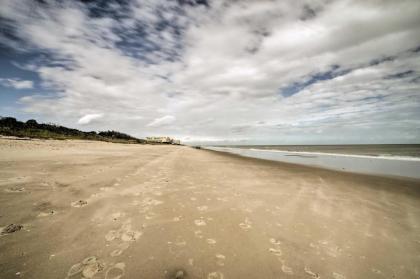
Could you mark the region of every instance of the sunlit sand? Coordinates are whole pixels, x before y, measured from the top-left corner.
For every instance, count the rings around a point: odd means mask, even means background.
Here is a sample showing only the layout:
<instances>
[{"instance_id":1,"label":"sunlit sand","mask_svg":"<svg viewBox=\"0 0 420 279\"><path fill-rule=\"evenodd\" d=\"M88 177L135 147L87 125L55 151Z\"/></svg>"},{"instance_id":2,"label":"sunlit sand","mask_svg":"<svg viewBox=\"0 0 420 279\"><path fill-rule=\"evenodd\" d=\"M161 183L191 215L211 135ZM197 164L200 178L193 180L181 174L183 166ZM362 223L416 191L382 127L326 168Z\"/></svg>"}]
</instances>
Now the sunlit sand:
<instances>
[{"instance_id":1,"label":"sunlit sand","mask_svg":"<svg viewBox=\"0 0 420 279\"><path fill-rule=\"evenodd\" d=\"M8 140L2 139L0 145L0 222L3 232L0 238L0 266L2 278L118 278L390 278L418 278L420 249L420 184L418 180L405 180L337 172L301 166L240 157L211 151L178 146L131 145L80 141Z\"/></svg>"}]
</instances>

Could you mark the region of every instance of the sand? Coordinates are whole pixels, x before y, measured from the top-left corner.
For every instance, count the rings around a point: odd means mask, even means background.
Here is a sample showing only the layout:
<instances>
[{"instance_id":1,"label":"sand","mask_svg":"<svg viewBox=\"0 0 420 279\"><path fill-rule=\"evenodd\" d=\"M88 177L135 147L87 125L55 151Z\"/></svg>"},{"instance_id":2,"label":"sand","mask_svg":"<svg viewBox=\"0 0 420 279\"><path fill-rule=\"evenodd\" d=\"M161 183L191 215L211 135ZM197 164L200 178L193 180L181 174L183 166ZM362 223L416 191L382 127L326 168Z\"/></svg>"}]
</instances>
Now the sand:
<instances>
[{"instance_id":1,"label":"sand","mask_svg":"<svg viewBox=\"0 0 420 279\"><path fill-rule=\"evenodd\" d=\"M420 278L420 181L343 173L295 165L238 157L217 152L180 146L127 145L97 142L69 141L16 140L0 139L0 227L5 228L12 224L16 224L8 233L0 234L0 278L210 278L416 278Z\"/></svg>"}]
</instances>

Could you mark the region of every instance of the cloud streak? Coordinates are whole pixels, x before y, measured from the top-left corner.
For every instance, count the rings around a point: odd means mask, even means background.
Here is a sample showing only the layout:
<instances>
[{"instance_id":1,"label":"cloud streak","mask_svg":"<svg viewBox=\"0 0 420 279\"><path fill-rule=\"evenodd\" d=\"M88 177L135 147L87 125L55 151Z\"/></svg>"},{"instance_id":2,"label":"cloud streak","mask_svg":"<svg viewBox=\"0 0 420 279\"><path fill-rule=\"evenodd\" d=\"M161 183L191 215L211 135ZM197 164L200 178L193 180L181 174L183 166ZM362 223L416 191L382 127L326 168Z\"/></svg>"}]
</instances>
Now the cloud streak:
<instances>
[{"instance_id":1,"label":"cloud streak","mask_svg":"<svg viewBox=\"0 0 420 279\"><path fill-rule=\"evenodd\" d=\"M100 113L101 114L89 114L85 115L79 119L77 123L81 125L86 125L92 123L92 122L101 118L103 118L104 115Z\"/></svg>"},{"instance_id":2,"label":"cloud streak","mask_svg":"<svg viewBox=\"0 0 420 279\"><path fill-rule=\"evenodd\" d=\"M17 89L29 89L33 88L33 82L28 80L24 80L9 78L0 78L0 85Z\"/></svg>"}]
</instances>

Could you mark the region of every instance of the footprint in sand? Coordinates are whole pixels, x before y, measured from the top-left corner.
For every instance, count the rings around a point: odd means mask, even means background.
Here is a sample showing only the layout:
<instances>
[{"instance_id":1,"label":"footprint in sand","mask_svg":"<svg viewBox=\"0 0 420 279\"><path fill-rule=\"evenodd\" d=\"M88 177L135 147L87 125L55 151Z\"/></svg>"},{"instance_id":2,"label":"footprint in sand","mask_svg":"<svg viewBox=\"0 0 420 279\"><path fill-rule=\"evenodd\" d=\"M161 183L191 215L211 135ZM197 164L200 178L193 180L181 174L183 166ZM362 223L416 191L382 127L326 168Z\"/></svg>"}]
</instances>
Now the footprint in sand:
<instances>
[{"instance_id":1,"label":"footprint in sand","mask_svg":"<svg viewBox=\"0 0 420 279\"><path fill-rule=\"evenodd\" d=\"M111 267L107 270L105 275L105 279L119 279L123 277L125 273L125 263L121 262L120 263L116 263L115 265Z\"/></svg>"},{"instance_id":2,"label":"footprint in sand","mask_svg":"<svg viewBox=\"0 0 420 279\"><path fill-rule=\"evenodd\" d=\"M307 267L304 268L305 273L306 273L311 276L313 277L311 278L319 279L320 277L319 275L311 270Z\"/></svg>"},{"instance_id":3,"label":"footprint in sand","mask_svg":"<svg viewBox=\"0 0 420 279\"><path fill-rule=\"evenodd\" d=\"M207 211L208 210L208 206L202 205L204 206L199 206L198 205L197 210L202 211Z\"/></svg>"},{"instance_id":4,"label":"footprint in sand","mask_svg":"<svg viewBox=\"0 0 420 279\"><path fill-rule=\"evenodd\" d=\"M276 238L270 238L270 242L274 247L269 248L269 252L273 253L279 260L281 263L281 269L284 273L289 274L293 274L293 271L291 267L287 266L285 262L281 257L283 255L280 245L281 247L281 243L280 241L275 239Z\"/></svg>"},{"instance_id":5,"label":"footprint in sand","mask_svg":"<svg viewBox=\"0 0 420 279\"><path fill-rule=\"evenodd\" d=\"M131 224L127 223L117 230L112 230L108 232L105 236L105 239L110 242L116 239L119 239L126 242L131 241L135 241L141 237L142 236L142 232L140 231L136 231L131 229Z\"/></svg>"},{"instance_id":6,"label":"footprint in sand","mask_svg":"<svg viewBox=\"0 0 420 279\"><path fill-rule=\"evenodd\" d=\"M122 241L134 241L138 239L142 234L141 232L137 231L133 231L129 230L122 233L121 238Z\"/></svg>"},{"instance_id":7,"label":"footprint in sand","mask_svg":"<svg viewBox=\"0 0 420 279\"><path fill-rule=\"evenodd\" d=\"M90 264L85 267L82 272L82 277L85 278L92 278L94 277L96 273L100 272L103 268L104 267L100 264L96 262L97 263Z\"/></svg>"},{"instance_id":8,"label":"footprint in sand","mask_svg":"<svg viewBox=\"0 0 420 279\"><path fill-rule=\"evenodd\" d=\"M87 201L83 200L77 200L79 201L75 201L71 203L71 206L74 207L82 207L87 205Z\"/></svg>"},{"instance_id":9,"label":"footprint in sand","mask_svg":"<svg viewBox=\"0 0 420 279\"><path fill-rule=\"evenodd\" d=\"M98 259L94 256L89 256L91 257L86 258L81 262L74 265L70 268L67 274L67 278L70 278L76 275L80 275L81 273L82 278L93 278L96 274L104 269L104 264L97 260Z\"/></svg>"},{"instance_id":10,"label":"footprint in sand","mask_svg":"<svg viewBox=\"0 0 420 279\"><path fill-rule=\"evenodd\" d=\"M280 260L281 264L281 269L284 273L292 275L290 274L293 274L293 272L292 268L286 265L284 260Z\"/></svg>"},{"instance_id":11,"label":"footprint in sand","mask_svg":"<svg viewBox=\"0 0 420 279\"><path fill-rule=\"evenodd\" d=\"M150 220L156 217L156 213L152 212L150 212L146 214L145 217L146 220Z\"/></svg>"},{"instance_id":12,"label":"footprint in sand","mask_svg":"<svg viewBox=\"0 0 420 279\"><path fill-rule=\"evenodd\" d=\"M224 260L227 258L223 255L221 254L217 254L215 255L216 259L216 264L220 266L224 266Z\"/></svg>"},{"instance_id":13,"label":"footprint in sand","mask_svg":"<svg viewBox=\"0 0 420 279\"><path fill-rule=\"evenodd\" d=\"M224 279L224 275L220 272L212 272L208 274L207 279Z\"/></svg>"},{"instance_id":14,"label":"footprint in sand","mask_svg":"<svg viewBox=\"0 0 420 279\"><path fill-rule=\"evenodd\" d=\"M126 216L125 215L125 213L123 212L116 212L112 214L111 213L111 218L115 221L116 221L122 217Z\"/></svg>"},{"instance_id":15,"label":"footprint in sand","mask_svg":"<svg viewBox=\"0 0 420 279\"><path fill-rule=\"evenodd\" d=\"M274 255L278 257L282 256L282 250L279 248L269 248L269 251L274 254Z\"/></svg>"},{"instance_id":16,"label":"footprint in sand","mask_svg":"<svg viewBox=\"0 0 420 279\"><path fill-rule=\"evenodd\" d=\"M209 245L213 245L216 244L216 240L214 239L209 238L209 239L206 240L206 241Z\"/></svg>"},{"instance_id":17,"label":"footprint in sand","mask_svg":"<svg viewBox=\"0 0 420 279\"><path fill-rule=\"evenodd\" d=\"M123 250L121 249L115 249L117 250L113 250L110 254L111 257L115 257L120 256L123 252Z\"/></svg>"},{"instance_id":18,"label":"footprint in sand","mask_svg":"<svg viewBox=\"0 0 420 279\"><path fill-rule=\"evenodd\" d=\"M187 273L183 270L179 270L177 271L176 271L173 277L175 279L181 279L185 278L186 274Z\"/></svg>"},{"instance_id":19,"label":"footprint in sand","mask_svg":"<svg viewBox=\"0 0 420 279\"><path fill-rule=\"evenodd\" d=\"M245 218L245 221L239 224L240 228L241 228L246 231L246 230L250 230L248 229L252 228L252 222L247 218Z\"/></svg>"},{"instance_id":20,"label":"footprint in sand","mask_svg":"<svg viewBox=\"0 0 420 279\"><path fill-rule=\"evenodd\" d=\"M67 278L69 278L76 275L81 273L82 272L84 267L81 263L76 263L78 264L73 265L69 270L67 274Z\"/></svg>"},{"instance_id":21,"label":"footprint in sand","mask_svg":"<svg viewBox=\"0 0 420 279\"><path fill-rule=\"evenodd\" d=\"M379 274L383 273L379 270L374 268L371 268L371 271L374 273Z\"/></svg>"},{"instance_id":22,"label":"footprint in sand","mask_svg":"<svg viewBox=\"0 0 420 279\"><path fill-rule=\"evenodd\" d=\"M187 242L183 240L179 241L174 242L175 245L181 247L183 247L187 245Z\"/></svg>"},{"instance_id":23,"label":"footprint in sand","mask_svg":"<svg viewBox=\"0 0 420 279\"><path fill-rule=\"evenodd\" d=\"M25 190L25 188L23 187L10 187L10 188L3 190L6 192L15 193L24 192Z\"/></svg>"},{"instance_id":24,"label":"footprint in sand","mask_svg":"<svg viewBox=\"0 0 420 279\"><path fill-rule=\"evenodd\" d=\"M4 235L13 233L21 230L22 228L23 230L23 225L17 224L11 224L6 227L2 228L0 228L0 232L1 231L0 235Z\"/></svg>"},{"instance_id":25,"label":"footprint in sand","mask_svg":"<svg viewBox=\"0 0 420 279\"><path fill-rule=\"evenodd\" d=\"M335 272L332 273L334 279L345 279L347 278L343 275Z\"/></svg>"},{"instance_id":26,"label":"footprint in sand","mask_svg":"<svg viewBox=\"0 0 420 279\"><path fill-rule=\"evenodd\" d=\"M202 231L200 230L198 230L194 232L195 236L196 237L201 239L202 237L203 239Z\"/></svg>"},{"instance_id":27,"label":"footprint in sand","mask_svg":"<svg viewBox=\"0 0 420 279\"><path fill-rule=\"evenodd\" d=\"M274 245L281 245L281 241L279 240L274 239L276 238L271 238L269 239L270 243L272 243Z\"/></svg>"},{"instance_id":28,"label":"footprint in sand","mask_svg":"<svg viewBox=\"0 0 420 279\"><path fill-rule=\"evenodd\" d=\"M113 250L110 254L111 257L117 257L121 255L125 250L129 248L130 244L127 242L125 242L117 246L120 248L118 249Z\"/></svg>"},{"instance_id":29,"label":"footprint in sand","mask_svg":"<svg viewBox=\"0 0 420 279\"><path fill-rule=\"evenodd\" d=\"M174 222L179 222L181 220L182 216L177 216L172 219Z\"/></svg>"},{"instance_id":30,"label":"footprint in sand","mask_svg":"<svg viewBox=\"0 0 420 279\"><path fill-rule=\"evenodd\" d=\"M37 217L43 217L52 216L57 214L57 211L53 210L49 210L51 211L41 212L37 215L39 216Z\"/></svg>"},{"instance_id":31,"label":"footprint in sand","mask_svg":"<svg viewBox=\"0 0 420 279\"><path fill-rule=\"evenodd\" d=\"M198 226L205 226L207 225L205 221L202 219L196 219L198 220L194 220L195 225Z\"/></svg>"},{"instance_id":32,"label":"footprint in sand","mask_svg":"<svg viewBox=\"0 0 420 279\"><path fill-rule=\"evenodd\" d=\"M187 245L187 242L186 241L179 238L177 238L177 240L173 242L172 241L168 241L167 244L170 245L174 245L179 247L183 247Z\"/></svg>"}]
</instances>

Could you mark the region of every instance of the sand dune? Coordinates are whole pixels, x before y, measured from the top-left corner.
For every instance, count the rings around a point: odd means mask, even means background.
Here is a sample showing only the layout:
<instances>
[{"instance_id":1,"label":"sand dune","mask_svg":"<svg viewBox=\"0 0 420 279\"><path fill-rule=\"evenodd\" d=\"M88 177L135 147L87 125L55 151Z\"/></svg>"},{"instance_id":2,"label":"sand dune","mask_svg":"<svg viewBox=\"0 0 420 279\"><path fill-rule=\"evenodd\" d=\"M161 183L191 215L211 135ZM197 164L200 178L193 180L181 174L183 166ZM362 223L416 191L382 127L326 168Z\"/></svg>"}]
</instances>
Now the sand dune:
<instances>
[{"instance_id":1,"label":"sand dune","mask_svg":"<svg viewBox=\"0 0 420 279\"><path fill-rule=\"evenodd\" d=\"M5 231L0 236L0 278L210 278L335 278L420 278L420 182L416 180L402 180L338 172L239 157L186 147L134 145L76 141L21 141L2 139L0 143L0 227Z\"/></svg>"}]
</instances>

